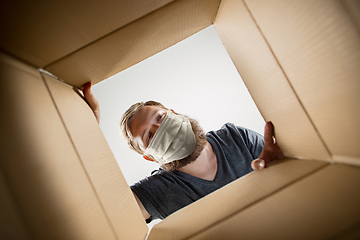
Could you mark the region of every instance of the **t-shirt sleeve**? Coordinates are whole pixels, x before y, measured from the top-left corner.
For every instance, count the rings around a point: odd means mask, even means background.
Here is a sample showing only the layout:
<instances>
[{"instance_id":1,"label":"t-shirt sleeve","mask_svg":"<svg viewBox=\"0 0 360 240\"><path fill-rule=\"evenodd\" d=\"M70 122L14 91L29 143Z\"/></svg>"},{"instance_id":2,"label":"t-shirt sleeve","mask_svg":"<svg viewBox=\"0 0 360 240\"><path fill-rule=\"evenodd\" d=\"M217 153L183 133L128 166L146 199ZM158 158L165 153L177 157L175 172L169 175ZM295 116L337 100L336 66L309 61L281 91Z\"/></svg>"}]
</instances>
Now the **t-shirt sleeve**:
<instances>
[{"instance_id":1,"label":"t-shirt sleeve","mask_svg":"<svg viewBox=\"0 0 360 240\"><path fill-rule=\"evenodd\" d=\"M186 184L182 183L175 175L174 173L162 169L153 171L151 175L145 178L131 186L131 189L137 196L142 203L147 212L151 215L152 219L163 219L175 211L179 209L192 202L190 197L186 194L184 194L184 188L186 188Z\"/></svg>"},{"instance_id":2,"label":"t-shirt sleeve","mask_svg":"<svg viewBox=\"0 0 360 240\"><path fill-rule=\"evenodd\" d=\"M237 128L240 133L240 134L244 136L244 140L246 144L249 151L253 157L253 159L257 159L262 151L263 149L264 143L264 139L262 135L252 130L242 127L237 126L236 128Z\"/></svg>"},{"instance_id":3,"label":"t-shirt sleeve","mask_svg":"<svg viewBox=\"0 0 360 240\"><path fill-rule=\"evenodd\" d=\"M160 207L161 206L157 206L157 202L159 202L153 197L157 195L153 193L153 188L151 185L151 181L147 177L131 186L130 187L133 192L134 192L141 202L146 210L151 216L150 218L146 220L147 223L151 222L151 220L159 218L162 219L164 218L163 214L159 211Z\"/></svg>"}]
</instances>

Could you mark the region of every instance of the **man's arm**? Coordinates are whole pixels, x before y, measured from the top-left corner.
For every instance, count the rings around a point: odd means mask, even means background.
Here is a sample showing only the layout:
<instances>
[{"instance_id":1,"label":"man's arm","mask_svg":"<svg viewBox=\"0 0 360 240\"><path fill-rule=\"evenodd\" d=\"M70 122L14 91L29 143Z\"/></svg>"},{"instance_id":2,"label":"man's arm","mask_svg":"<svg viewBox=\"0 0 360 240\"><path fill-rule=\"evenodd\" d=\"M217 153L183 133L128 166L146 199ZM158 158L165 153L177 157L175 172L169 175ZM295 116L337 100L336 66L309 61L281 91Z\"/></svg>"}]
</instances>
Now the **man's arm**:
<instances>
[{"instance_id":1,"label":"man's arm","mask_svg":"<svg viewBox=\"0 0 360 240\"><path fill-rule=\"evenodd\" d=\"M266 167L267 164L274 160L280 159L284 158L284 156L281 149L280 148L277 144L274 134L274 127L272 123L273 122L266 122L265 126L264 135L264 145L263 149L258 158L252 161L251 166L254 170L258 170Z\"/></svg>"},{"instance_id":2,"label":"man's arm","mask_svg":"<svg viewBox=\"0 0 360 240\"><path fill-rule=\"evenodd\" d=\"M99 104L97 100L93 94L91 90L92 85L89 81L84 87L82 90L86 101L89 105L93 112L98 123L100 122L100 108ZM145 219L147 219L152 216L147 212L143 205L135 193L133 193L134 196L144 218Z\"/></svg>"},{"instance_id":3,"label":"man's arm","mask_svg":"<svg viewBox=\"0 0 360 240\"><path fill-rule=\"evenodd\" d=\"M143 216L145 220L151 217L151 216L144 207L140 200L134 192L133 191L134 198L135 196L136 202L137 202Z\"/></svg>"}]
</instances>

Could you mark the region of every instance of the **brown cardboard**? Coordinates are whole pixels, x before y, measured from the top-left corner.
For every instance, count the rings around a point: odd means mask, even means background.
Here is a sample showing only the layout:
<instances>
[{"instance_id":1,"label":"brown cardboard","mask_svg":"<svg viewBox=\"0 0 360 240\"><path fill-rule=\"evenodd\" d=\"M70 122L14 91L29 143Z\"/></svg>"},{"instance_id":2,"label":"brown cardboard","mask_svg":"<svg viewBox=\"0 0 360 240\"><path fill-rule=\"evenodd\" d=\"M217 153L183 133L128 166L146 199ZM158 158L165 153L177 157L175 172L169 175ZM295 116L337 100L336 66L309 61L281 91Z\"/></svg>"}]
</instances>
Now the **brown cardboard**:
<instances>
[{"instance_id":1,"label":"brown cardboard","mask_svg":"<svg viewBox=\"0 0 360 240\"><path fill-rule=\"evenodd\" d=\"M199 234L187 239L289 239L328 239L331 237L340 237L345 235L348 229L352 236L360 233L359 229L355 230L353 226L358 226L360 219L360 209L358 206L360 199L360 194L352 187L355 182L357 186L360 182L360 168L341 165L333 165L327 167L280 191L275 193L270 197L227 219L207 230L203 231Z\"/></svg>"},{"instance_id":2,"label":"brown cardboard","mask_svg":"<svg viewBox=\"0 0 360 240\"><path fill-rule=\"evenodd\" d=\"M171 2L171 0L133 0L129 1L99 0L86 1L82 0L68 1L52 0L54 1L10 1L2 2L0 10L0 48L33 66L42 68L78 50L112 32L142 17Z\"/></svg>"},{"instance_id":3,"label":"brown cardboard","mask_svg":"<svg viewBox=\"0 0 360 240\"><path fill-rule=\"evenodd\" d=\"M81 0L69 3L58 1L32 3L16 2L7 3L0 11L0 49L13 57L0 53L1 154L0 165L1 215L0 239L144 239L147 229L131 192L123 178L91 112L81 98L66 84L46 75L41 75L33 66L42 66L71 85L80 86L90 80L95 83L144 59L180 41L215 22L215 26L227 50L265 119L272 120L276 127L277 140L287 157L324 160L318 161L285 160L276 162L270 167L242 178L175 213L153 228L150 239L357 239L360 234L360 195L357 190L360 182L359 168L345 164L359 165L360 154L359 146L359 65L360 61L359 4L352 0L334 1L223 0L219 6L219 0L147 1L94 1L90 3ZM329 165L332 160L342 164Z\"/></svg>"},{"instance_id":4,"label":"brown cardboard","mask_svg":"<svg viewBox=\"0 0 360 240\"><path fill-rule=\"evenodd\" d=\"M332 155L356 158L353 164L360 165L360 152L359 141L360 129L358 125L360 121L360 110L358 106L360 102L360 83L359 79L360 73L360 36L359 32L344 6L340 1L293 2L287 1L255 1L247 0L246 4L283 70L287 76L315 127Z\"/></svg>"},{"instance_id":5,"label":"brown cardboard","mask_svg":"<svg viewBox=\"0 0 360 240\"><path fill-rule=\"evenodd\" d=\"M31 235L29 231L28 227L23 217L21 210L17 204L17 200L9 187L9 184L3 173L1 168L0 177L0 200L1 198L0 211L1 215L0 222L0 239L27 239Z\"/></svg>"},{"instance_id":6,"label":"brown cardboard","mask_svg":"<svg viewBox=\"0 0 360 240\"><path fill-rule=\"evenodd\" d=\"M49 239L115 239L114 233L109 226L108 221L102 209L71 142L42 78L37 70L2 54L0 54L0 71L1 77L0 86L1 92L0 96L1 112L0 124L1 128L0 143L2 147L0 161L1 171L11 194L7 194L7 201L13 202L10 197L15 198L14 207L14 212L21 212L21 222L25 222L23 227L19 222L14 221L12 226L7 225L15 234L9 239L16 239L18 229L28 229L24 234L29 234L24 238ZM5 239L2 232L0 238ZM8 221L2 217L2 221Z\"/></svg>"},{"instance_id":7,"label":"brown cardboard","mask_svg":"<svg viewBox=\"0 0 360 240\"><path fill-rule=\"evenodd\" d=\"M360 32L360 2L357 0L343 0L341 1L345 8L348 12L350 17L356 25Z\"/></svg>"},{"instance_id":8,"label":"brown cardboard","mask_svg":"<svg viewBox=\"0 0 360 240\"><path fill-rule=\"evenodd\" d=\"M330 160L330 155L318 134L317 131L299 99L294 88L289 82L288 77L279 64L266 40L254 21L245 4L241 1L222 1L215 23L216 29L234 64L239 72L251 95L265 120L273 122L276 128L276 138L286 156L303 159L313 159Z\"/></svg>"},{"instance_id":9,"label":"brown cardboard","mask_svg":"<svg viewBox=\"0 0 360 240\"><path fill-rule=\"evenodd\" d=\"M302 161L287 159L276 161L266 169L251 173L231 183L219 190L199 200L194 204L188 206L169 216L165 220L154 226L148 238L149 240L158 239L176 240L181 239L190 239L199 232L206 231L218 223L244 210L277 192L299 180L323 168L328 164L321 161Z\"/></svg>"},{"instance_id":10,"label":"brown cardboard","mask_svg":"<svg viewBox=\"0 0 360 240\"><path fill-rule=\"evenodd\" d=\"M107 78L169 47L203 29L211 25L216 15L220 0L184 0L182 1L175 1L152 13L112 33L76 52L52 64L48 65L45 69L72 85L79 87L89 81L95 83Z\"/></svg>"},{"instance_id":11,"label":"brown cardboard","mask_svg":"<svg viewBox=\"0 0 360 240\"><path fill-rule=\"evenodd\" d=\"M144 239L148 231L138 206L131 191L126 182L114 157L105 139L91 110L83 99L76 93L72 87L53 78L43 73L45 80L58 111L76 151L94 189L95 193L108 217L111 226L115 231L117 239Z\"/></svg>"}]
</instances>

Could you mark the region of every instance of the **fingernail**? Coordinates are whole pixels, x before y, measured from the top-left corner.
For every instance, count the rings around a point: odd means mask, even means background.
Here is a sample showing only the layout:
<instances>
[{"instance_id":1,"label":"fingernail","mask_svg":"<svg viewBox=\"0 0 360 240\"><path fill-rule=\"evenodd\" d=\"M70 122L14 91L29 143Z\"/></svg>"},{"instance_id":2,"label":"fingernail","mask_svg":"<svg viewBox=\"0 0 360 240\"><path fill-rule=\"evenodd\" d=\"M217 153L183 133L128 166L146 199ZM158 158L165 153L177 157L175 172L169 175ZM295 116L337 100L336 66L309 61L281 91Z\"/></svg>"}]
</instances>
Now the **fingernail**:
<instances>
[{"instance_id":1,"label":"fingernail","mask_svg":"<svg viewBox=\"0 0 360 240\"><path fill-rule=\"evenodd\" d=\"M259 169L263 169L265 166L265 164L263 160L261 161L260 161L259 165Z\"/></svg>"}]
</instances>

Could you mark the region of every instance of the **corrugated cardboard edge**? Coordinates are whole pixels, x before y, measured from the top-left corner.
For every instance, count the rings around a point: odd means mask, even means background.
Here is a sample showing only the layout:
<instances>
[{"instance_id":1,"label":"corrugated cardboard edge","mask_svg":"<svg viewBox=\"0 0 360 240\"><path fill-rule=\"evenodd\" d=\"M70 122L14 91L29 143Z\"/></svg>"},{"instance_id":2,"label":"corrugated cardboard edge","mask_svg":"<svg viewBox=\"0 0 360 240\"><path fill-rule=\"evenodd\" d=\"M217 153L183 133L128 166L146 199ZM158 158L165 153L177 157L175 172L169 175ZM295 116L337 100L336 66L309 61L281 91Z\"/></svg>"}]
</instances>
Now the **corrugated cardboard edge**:
<instances>
[{"instance_id":1,"label":"corrugated cardboard edge","mask_svg":"<svg viewBox=\"0 0 360 240\"><path fill-rule=\"evenodd\" d=\"M326 239L346 236L350 236L349 240L353 236L359 236L360 229L353 229L359 225L360 217L360 206L359 208L360 195L359 191L354 190L351 186L356 186L360 184L360 168L337 164L333 165L329 165L284 189L257 203L241 212L230 217L208 229L188 239L190 240L211 239L292 239L296 240L309 239Z\"/></svg>"},{"instance_id":2,"label":"corrugated cardboard edge","mask_svg":"<svg viewBox=\"0 0 360 240\"><path fill-rule=\"evenodd\" d=\"M84 0L70 1L66 3L60 0L53 0L44 4L44 1L30 2L25 1L17 2L4 2L0 11L0 33L1 37L0 42L1 48L9 54L15 56L30 65L43 68L55 61L60 59L110 33L154 11L174 0L137 0L133 1L101 0L92 0L91 2Z\"/></svg>"},{"instance_id":3,"label":"corrugated cardboard edge","mask_svg":"<svg viewBox=\"0 0 360 240\"><path fill-rule=\"evenodd\" d=\"M340 155L355 158L360 158L359 138L360 132L359 124L360 120L360 93L360 83L359 79L360 71L360 34L348 13L339 0L326 1L298 1L294 2L288 1L259 1L245 0L247 6L282 69L293 88L295 93L323 144L331 155Z\"/></svg>"},{"instance_id":4,"label":"corrugated cardboard edge","mask_svg":"<svg viewBox=\"0 0 360 240\"><path fill-rule=\"evenodd\" d=\"M148 230L139 208L129 187L125 180L115 159L109 147L91 110L83 99L74 91L73 87L54 79L47 75L43 74L44 78L57 109L79 158L82 165L92 186L98 200L112 230L118 239L144 239Z\"/></svg>"},{"instance_id":5,"label":"corrugated cardboard edge","mask_svg":"<svg viewBox=\"0 0 360 240\"><path fill-rule=\"evenodd\" d=\"M267 121L271 120L275 126L275 130L277 141L287 157L303 159L313 159L331 161L330 154L320 137L293 88L270 47L247 8L243 1L227 0L229 1L222 1L217 18L216 17L215 27L223 43L256 104L265 120Z\"/></svg>"},{"instance_id":6,"label":"corrugated cardboard edge","mask_svg":"<svg viewBox=\"0 0 360 240\"><path fill-rule=\"evenodd\" d=\"M234 181L188 206L174 213L155 226L150 233L149 240L156 239L173 240L188 239L202 232L212 228L218 224L235 215L260 202L285 188L291 187L291 185L329 165L322 161L305 161L289 159L283 159L271 163L268 168L260 171L256 171ZM286 172L289 174L280 174Z\"/></svg>"},{"instance_id":7,"label":"corrugated cardboard edge","mask_svg":"<svg viewBox=\"0 0 360 240\"><path fill-rule=\"evenodd\" d=\"M32 236L38 239L92 239L101 236L111 239L115 238L110 230L91 188L72 146L46 87L40 74L36 69L19 62L7 56L0 56L5 61L1 61L1 86L2 110L4 114L1 119L2 132L1 139L2 150L1 167L18 206Z\"/></svg>"},{"instance_id":8,"label":"corrugated cardboard edge","mask_svg":"<svg viewBox=\"0 0 360 240\"><path fill-rule=\"evenodd\" d=\"M96 83L113 75L157 53L169 47L203 29L211 25L217 12L220 0L185 0L181 1L174 1L156 11L151 13L99 40L57 62L46 67L45 69L73 86L80 87L84 84L89 81Z\"/></svg>"}]
</instances>

